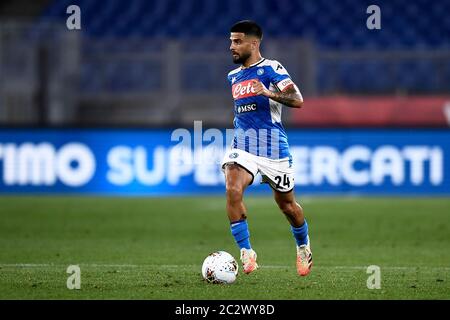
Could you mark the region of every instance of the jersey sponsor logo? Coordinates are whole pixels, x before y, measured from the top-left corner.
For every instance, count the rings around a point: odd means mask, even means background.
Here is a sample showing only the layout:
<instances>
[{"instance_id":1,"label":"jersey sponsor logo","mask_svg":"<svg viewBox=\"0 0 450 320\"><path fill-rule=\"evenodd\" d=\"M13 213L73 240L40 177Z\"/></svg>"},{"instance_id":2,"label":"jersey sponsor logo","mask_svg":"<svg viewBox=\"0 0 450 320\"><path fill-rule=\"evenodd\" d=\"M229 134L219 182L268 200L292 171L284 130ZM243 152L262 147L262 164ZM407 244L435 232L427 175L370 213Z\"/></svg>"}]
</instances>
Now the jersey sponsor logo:
<instances>
[{"instance_id":1,"label":"jersey sponsor logo","mask_svg":"<svg viewBox=\"0 0 450 320\"><path fill-rule=\"evenodd\" d=\"M286 78L288 79L285 79L277 83L277 86L280 91L282 91L289 86L294 84L292 80L290 78Z\"/></svg>"},{"instance_id":2,"label":"jersey sponsor logo","mask_svg":"<svg viewBox=\"0 0 450 320\"><path fill-rule=\"evenodd\" d=\"M251 79L249 80L243 81L233 85L232 88L232 94L234 99L236 100L248 97L255 96L255 92L256 92L253 86L252 81L256 79Z\"/></svg>"},{"instance_id":3,"label":"jersey sponsor logo","mask_svg":"<svg viewBox=\"0 0 450 320\"><path fill-rule=\"evenodd\" d=\"M236 112L239 114L243 113L248 112L256 111L257 109L257 104L255 103L251 104L243 105L240 106L236 106Z\"/></svg>"}]
</instances>

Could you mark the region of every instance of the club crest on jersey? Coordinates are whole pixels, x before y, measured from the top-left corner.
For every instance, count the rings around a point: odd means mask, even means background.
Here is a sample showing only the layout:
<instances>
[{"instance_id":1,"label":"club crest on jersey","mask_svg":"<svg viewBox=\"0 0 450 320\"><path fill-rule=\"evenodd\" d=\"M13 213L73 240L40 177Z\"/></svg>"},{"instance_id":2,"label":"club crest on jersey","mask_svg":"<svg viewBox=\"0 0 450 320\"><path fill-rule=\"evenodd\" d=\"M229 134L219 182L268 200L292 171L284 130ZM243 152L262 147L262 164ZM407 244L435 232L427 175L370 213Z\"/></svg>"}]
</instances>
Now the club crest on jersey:
<instances>
[{"instance_id":1,"label":"club crest on jersey","mask_svg":"<svg viewBox=\"0 0 450 320\"><path fill-rule=\"evenodd\" d=\"M263 68L259 68L257 71L257 75L259 75L260 76L264 74L264 69Z\"/></svg>"},{"instance_id":2,"label":"club crest on jersey","mask_svg":"<svg viewBox=\"0 0 450 320\"><path fill-rule=\"evenodd\" d=\"M257 109L257 104L255 103L251 104L236 106L236 111L238 114L247 112L256 111Z\"/></svg>"},{"instance_id":3,"label":"club crest on jersey","mask_svg":"<svg viewBox=\"0 0 450 320\"><path fill-rule=\"evenodd\" d=\"M248 97L255 96L255 90L253 86L252 81L256 79L251 79L249 80L244 81L234 84L232 87L232 94L234 99L236 100Z\"/></svg>"},{"instance_id":4,"label":"club crest on jersey","mask_svg":"<svg viewBox=\"0 0 450 320\"><path fill-rule=\"evenodd\" d=\"M237 153L231 153L229 156L229 158L234 159L238 157L240 155Z\"/></svg>"}]
</instances>

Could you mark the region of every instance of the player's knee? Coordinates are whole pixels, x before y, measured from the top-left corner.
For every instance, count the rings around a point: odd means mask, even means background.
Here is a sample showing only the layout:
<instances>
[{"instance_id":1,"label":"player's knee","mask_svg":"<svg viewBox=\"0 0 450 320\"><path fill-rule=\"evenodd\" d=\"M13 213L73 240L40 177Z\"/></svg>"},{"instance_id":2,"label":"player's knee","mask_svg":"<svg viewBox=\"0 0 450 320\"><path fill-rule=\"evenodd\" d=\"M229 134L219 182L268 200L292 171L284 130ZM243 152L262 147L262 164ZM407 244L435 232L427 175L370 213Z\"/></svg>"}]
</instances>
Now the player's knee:
<instances>
[{"instance_id":1,"label":"player's knee","mask_svg":"<svg viewBox=\"0 0 450 320\"><path fill-rule=\"evenodd\" d=\"M303 215L303 209L299 203L295 202L296 207L297 207L300 214Z\"/></svg>"},{"instance_id":2,"label":"player's knee","mask_svg":"<svg viewBox=\"0 0 450 320\"><path fill-rule=\"evenodd\" d=\"M238 202L240 202L242 199L243 190L240 186L234 185L228 185L226 189L226 193L228 201L233 203Z\"/></svg>"},{"instance_id":3,"label":"player's knee","mask_svg":"<svg viewBox=\"0 0 450 320\"><path fill-rule=\"evenodd\" d=\"M292 201L284 201L279 203L278 204L280 209L285 215L292 216L296 214L298 208L296 203Z\"/></svg>"}]
</instances>

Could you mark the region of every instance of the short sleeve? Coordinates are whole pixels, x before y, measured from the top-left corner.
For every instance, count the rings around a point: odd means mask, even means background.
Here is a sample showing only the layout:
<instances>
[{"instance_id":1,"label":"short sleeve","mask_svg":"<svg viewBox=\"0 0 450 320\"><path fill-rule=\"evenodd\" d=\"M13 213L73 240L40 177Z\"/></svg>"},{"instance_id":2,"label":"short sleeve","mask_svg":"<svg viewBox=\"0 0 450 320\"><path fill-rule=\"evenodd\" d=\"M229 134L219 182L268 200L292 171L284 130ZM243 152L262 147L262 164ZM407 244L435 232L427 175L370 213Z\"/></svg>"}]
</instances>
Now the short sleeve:
<instances>
[{"instance_id":1,"label":"short sleeve","mask_svg":"<svg viewBox=\"0 0 450 320\"><path fill-rule=\"evenodd\" d=\"M271 83L273 84L281 91L294 84L290 77L289 73L287 71L282 65L282 64L277 61L273 61L271 64L272 70L271 79Z\"/></svg>"}]
</instances>

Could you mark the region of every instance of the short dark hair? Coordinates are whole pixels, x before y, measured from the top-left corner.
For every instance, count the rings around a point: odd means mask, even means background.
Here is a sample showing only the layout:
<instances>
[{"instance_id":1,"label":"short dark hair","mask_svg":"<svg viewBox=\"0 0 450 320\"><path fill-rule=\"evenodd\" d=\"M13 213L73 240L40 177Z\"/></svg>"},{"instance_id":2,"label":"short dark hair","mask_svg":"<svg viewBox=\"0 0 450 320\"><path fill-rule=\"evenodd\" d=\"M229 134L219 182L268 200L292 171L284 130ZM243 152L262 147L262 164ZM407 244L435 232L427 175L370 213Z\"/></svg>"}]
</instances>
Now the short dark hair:
<instances>
[{"instance_id":1,"label":"short dark hair","mask_svg":"<svg viewBox=\"0 0 450 320\"><path fill-rule=\"evenodd\" d=\"M243 33L246 35L250 35L255 36L261 40L262 40L263 36L262 29L257 23L251 20L243 20L236 23L231 27L230 32L236 32Z\"/></svg>"}]
</instances>

